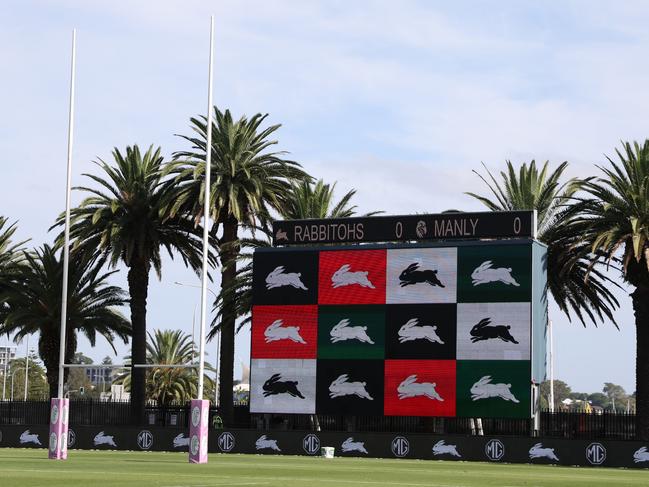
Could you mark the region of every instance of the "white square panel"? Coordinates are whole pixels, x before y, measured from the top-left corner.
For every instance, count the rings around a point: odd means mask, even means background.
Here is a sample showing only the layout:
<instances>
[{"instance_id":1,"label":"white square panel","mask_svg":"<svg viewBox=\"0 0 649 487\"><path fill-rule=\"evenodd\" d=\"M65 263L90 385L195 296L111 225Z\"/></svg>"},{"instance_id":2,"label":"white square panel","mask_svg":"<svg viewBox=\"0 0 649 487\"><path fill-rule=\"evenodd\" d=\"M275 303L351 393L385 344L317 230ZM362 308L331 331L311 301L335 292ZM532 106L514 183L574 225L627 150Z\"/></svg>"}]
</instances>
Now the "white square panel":
<instances>
[{"instance_id":1,"label":"white square panel","mask_svg":"<svg viewBox=\"0 0 649 487\"><path fill-rule=\"evenodd\" d=\"M386 300L387 304L408 303L456 303L457 285L457 248L416 248L414 249L389 249L387 255Z\"/></svg>"},{"instance_id":2,"label":"white square panel","mask_svg":"<svg viewBox=\"0 0 649 487\"><path fill-rule=\"evenodd\" d=\"M251 362L250 413L292 413L315 414L316 383L316 359L253 359Z\"/></svg>"},{"instance_id":3,"label":"white square panel","mask_svg":"<svg viewBox=\"0 0 649 487\"><path fill-rule=\"evenodd\" d=\"M531 303L458 303L457 308L457 360L530 360Z\"/></svg>"}]
</instances>

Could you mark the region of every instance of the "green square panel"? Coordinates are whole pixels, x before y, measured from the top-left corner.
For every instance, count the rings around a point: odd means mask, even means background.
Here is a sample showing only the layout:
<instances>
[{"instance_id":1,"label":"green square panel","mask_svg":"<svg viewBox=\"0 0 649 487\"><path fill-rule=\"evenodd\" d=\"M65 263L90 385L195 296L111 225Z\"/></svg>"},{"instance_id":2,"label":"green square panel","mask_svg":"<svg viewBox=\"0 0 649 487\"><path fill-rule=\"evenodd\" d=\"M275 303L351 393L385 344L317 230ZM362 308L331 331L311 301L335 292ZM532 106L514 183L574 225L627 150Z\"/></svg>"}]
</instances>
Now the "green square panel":
<instances>
[{"instance_id":1,"label":"green square panel","mask_svg":"<svg viewBox=\"0 0 649 487\"><path fill-rule=\"evenodd\" d=\"M483 361L459 360L456 367L457 375L457 416L466 417L527 418L531 417L530 391L530 361L507 361L487 360Z\"/></svg>"},{"instance_id":2,"label":"green square panel","mask_svg":"<svg viewBox=\"0 0 649 487\"><path fill-rule=\"evenodd\" d=\"M459 302L526 302L531 301L531 245L485 245L485 246L458 247L457 297Z\"/></svg>"},{"instance_id":3,"label":"green square panel","mask_svg":"<svg viewBox=\"0 0 649 487\"><path fill-rule=\"evenodd\" d=\"M318 321L318 357L330 359L383 359L385 354L385 305L354 305L352 306L320 306Z\"/></svg>"}]
</instances>

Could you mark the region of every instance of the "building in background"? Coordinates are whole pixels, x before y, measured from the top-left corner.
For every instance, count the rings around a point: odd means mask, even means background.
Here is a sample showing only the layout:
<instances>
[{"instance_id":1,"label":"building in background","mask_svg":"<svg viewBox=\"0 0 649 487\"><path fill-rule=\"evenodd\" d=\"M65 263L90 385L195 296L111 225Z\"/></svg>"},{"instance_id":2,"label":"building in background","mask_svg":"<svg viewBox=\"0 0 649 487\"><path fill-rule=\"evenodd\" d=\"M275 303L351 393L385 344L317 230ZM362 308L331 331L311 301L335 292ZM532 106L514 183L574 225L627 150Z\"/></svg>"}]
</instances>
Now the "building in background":
<instances>
[{"instance_id":1,"label":"building in background","mask_svg":"<svg viewBox=\"0 0 649 487\"><path fill-rule=\"evenodd\" d=\"M0 346L0 369L4 370L5 364L7 364L16 357L16 351L17 347L13 346Z\"/></svg>"},{"instance_id":2,"label":"building in background","mask_svg":"<svg viewBox=\"0 0 649 487\"><path fill-rule=\"evenodd\" d=\"M94 367L90 366L87 368L85 368L86 375L93 386L97 387L101 391L110 390L111 385L114 377L114 373L113 369L108 368Z\"/></svg>"}]
</instances>

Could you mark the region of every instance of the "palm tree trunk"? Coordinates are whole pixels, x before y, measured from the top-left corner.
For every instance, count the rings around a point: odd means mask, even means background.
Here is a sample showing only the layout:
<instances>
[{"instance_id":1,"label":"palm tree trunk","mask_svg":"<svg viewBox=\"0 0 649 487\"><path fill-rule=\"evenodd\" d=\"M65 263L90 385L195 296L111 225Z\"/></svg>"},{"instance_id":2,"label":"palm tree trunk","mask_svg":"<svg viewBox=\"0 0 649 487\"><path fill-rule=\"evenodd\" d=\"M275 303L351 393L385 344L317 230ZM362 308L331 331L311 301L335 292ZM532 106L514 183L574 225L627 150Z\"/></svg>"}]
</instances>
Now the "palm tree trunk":
<instances>
[{"instance_id":1,"label":"palm tree trunk","mask_svg":"<svg viewBox=\"0 0 649 487\"><path fill-rule=\"evenodd\" d=\"M44 330L40 334L38 346L39 346L39 355L43 361L46 371L46 377L49 388L49 397L52 398L56 397L58 393L58 382L60 335L58 330L54 330L50 333ZM69 330L66 333L66 340L65 363L70 363L74 356L77 344L76 335L73 331ZM69 374L69 369L64 369L64 382L66 382Z\"/></svg>"},{"instance_id":2,"label":"palm tree trunk","mask_svg":"<svg viewBox=\"0 0 649 487\"><path fill-rule=\"evenodd\" d=\"M223 305L221 325L221 331L219 387L219 400L222 420L226 426L231 426L233 419L233 375L235 344L235 303L227 300ZM238 221L232 217L228 217L223 225L223 232L221 256L222 269L221 274L221 288L227 288L233 283L236 277L236 259L238 252L238 245L233 244L238 240Z\"/></svg>"},{"instance_id":3,"label":"palm tree trunk","mask_svg":"<svg viewBox=\"0 0 649 487\"><path fill-rule=\"evenodd\" d=\"M636 344L637 348L636 355L636 435L638 440L649 441L649 284L640 284L632 294L632 298L635 315L636 327Z\"/></svg>"},{"instance_id":4,"label":"palm tree trunk","mask_svg":"<svg viewBox=\"0 0 649 487\"><path fill-rule=\"evenodd\" d=\"M146 308L148 292L148 286L150 265L146 260L140 257L136 257L131 262L128 274L132 330L132 340L131 355L133 364L146 364ZM131 404L132 422L137 425L144 420L145 402L146 370L142 368L132 368L131 375L131 393L130 398Z\"/></svg>"}]
</instances>

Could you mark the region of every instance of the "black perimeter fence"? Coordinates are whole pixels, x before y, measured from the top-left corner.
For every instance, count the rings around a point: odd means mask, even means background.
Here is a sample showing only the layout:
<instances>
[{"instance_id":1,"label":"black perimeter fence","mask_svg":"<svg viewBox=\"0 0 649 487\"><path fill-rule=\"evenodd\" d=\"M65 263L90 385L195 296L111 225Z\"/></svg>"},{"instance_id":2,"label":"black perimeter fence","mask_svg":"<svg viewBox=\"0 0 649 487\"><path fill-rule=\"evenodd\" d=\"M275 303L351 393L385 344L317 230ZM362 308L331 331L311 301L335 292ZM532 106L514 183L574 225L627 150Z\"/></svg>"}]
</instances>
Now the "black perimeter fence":
<instances>
[{"instance_id":1,"label":"black perimeter fence","mask_svg":"<svg viewBox=\"0 0 649 487\"><path fill-rule=\"evenodd\" d=\"M235 405L233 423L225 426L233 428L268 430L302 430L325 431L417 433L444 434L533 436L581 439L607 439L630 440L635 438L635 414L604 412L600 414L566 411L541 411L539 430L534 432L532 420L527 419L495 418L474 419L470 418L393 417L367 416L251 414L246 404ZM144 416L140 421L132 420L130 402L109 402L94 400L70 400L70 425L107 426L130 426L134 424L167 427L188 427L189 413L189 404L182 404L161 406L147 405ZM49 401L0 401L0 425L27 425L48 424L50 409ZM213 407L210 411L210 428L224 428L218 409Z\"/></svg>"}]
</instances>

